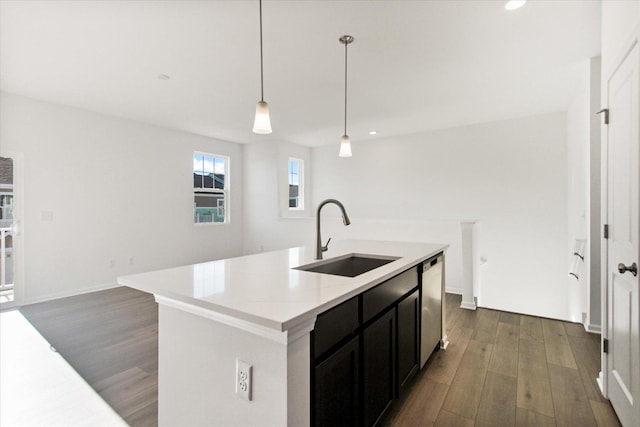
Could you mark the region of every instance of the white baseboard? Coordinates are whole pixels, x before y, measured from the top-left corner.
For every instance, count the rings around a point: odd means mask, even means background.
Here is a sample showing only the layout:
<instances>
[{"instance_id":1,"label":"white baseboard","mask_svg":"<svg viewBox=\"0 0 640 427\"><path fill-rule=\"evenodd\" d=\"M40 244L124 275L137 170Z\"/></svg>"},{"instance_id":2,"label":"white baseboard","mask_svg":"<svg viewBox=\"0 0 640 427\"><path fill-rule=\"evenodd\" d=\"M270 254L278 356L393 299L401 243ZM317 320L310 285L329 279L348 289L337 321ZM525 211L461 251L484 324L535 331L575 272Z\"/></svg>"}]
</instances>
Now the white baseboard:
<instances>
[{"instance_id":1,"label":"white baseboard","mask_svg":"<svg viewBox=\"0 0 640 427\"><path fill-rule=\"evenodd\" d=\"M608 397L606 393L605 392L604 388L603 375L602 371L600 371L597 378L596 377L596 381L601 392L604 397L606 398Z\"/></svg>"},{"instance_id":2,"label":"white baseboard","mask_svg":"<svg viewBox=\"0 0 640 427\"><path fill-rule=\"evenodd\" d=\"M462 301L460 308L470 310L476 310L477 306L476 306L475 302L468 302Z\"/></svg>"},{"instance_id":3,"label":"white baseboard","mask_svg":"<svg viewBox=\"0 0 640 427\"><path fill-rule=\"evenodd\" d=\"M601 325L597 324L588 324L586 325L585 326L585 330L590 333L601 334Z\"/></svg>"},{"instance_id":4,"label":"white baseboard","mask_svg":"<svg viewBox=\"0 0 640 427\"><path fill-rule=\"evenodd\" d=\"M447 348L449 344L448 337L447 335L444 335L442 339L440 341L440 349L446 351Z\"/></svg>"},{"instance_id":5,"label":"white baseboard","mask_svg":"<svg viewBox=\"0 0 640 427\"><path fill-rule=\"evenodd\" d=\"M458 295L462 295L462 291L461 288L454 288L446 287L445 290L446 294L447 293Z\"/></svg>"},{"instance_id":6,"label":"white baseboard","mask_svg":"<svg viewBox=\"0 0 640 427\"><path fill-rule=\"evenodd\" d=\"M108 284L103 284L89 287L77 290L55 293L33 298L24 299L22 305L27 305L59 299L94 292L110 289L123 286L117 283L106 283Z\"/></svg>"}]
</instances>

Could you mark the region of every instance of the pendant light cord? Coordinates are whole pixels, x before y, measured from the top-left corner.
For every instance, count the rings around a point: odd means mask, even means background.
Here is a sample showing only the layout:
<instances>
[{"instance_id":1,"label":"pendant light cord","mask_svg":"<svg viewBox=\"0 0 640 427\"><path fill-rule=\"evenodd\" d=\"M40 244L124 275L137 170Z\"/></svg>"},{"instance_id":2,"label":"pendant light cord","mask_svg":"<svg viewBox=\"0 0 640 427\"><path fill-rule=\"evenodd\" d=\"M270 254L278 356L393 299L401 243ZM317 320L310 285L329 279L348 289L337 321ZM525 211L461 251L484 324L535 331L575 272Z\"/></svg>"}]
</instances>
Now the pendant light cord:
<instances>
[{"instance_id":1,"label":"pendant light cord","mask_svg":"<svg viewBox=\"0 0 640 427\"><path fill-rule=\"evenodd\" d=\"M263 75L263 40L262 31L263 33L262 26L262 0L260 0L259 3L260 28L260 63L261 85L261 102L264 102Z\"/></svg>"},{"instance_id":2,"label":"pendant light cord","mask_svg":"<svg viewBox=\"0 0 640 427\"><path fill-rule=\"evenodd\" d=\"M345 107L344 112L344 135L347 135L347 48L348 44L349 43L345 42L345 99L344 103Z\"/></svg>"}]
</instances>

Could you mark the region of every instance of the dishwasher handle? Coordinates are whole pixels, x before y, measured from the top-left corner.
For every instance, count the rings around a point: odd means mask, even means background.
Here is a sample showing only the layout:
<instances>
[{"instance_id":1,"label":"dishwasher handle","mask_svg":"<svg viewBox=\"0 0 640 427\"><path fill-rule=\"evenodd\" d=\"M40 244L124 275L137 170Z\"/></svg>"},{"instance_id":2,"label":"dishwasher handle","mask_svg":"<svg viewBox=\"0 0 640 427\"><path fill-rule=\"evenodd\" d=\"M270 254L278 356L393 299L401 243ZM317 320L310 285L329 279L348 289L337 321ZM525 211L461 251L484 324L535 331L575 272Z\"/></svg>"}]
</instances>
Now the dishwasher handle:
<instances>
[{"instance_id":1,"label":"dishwasher handle","mask_svg":"<svg viewBox=\"0 0 640 427\"><path fill-rule=\"evenodd\" d=\"M426 260L424 263L424 271L425 271L431 268L439 263L443 261L443 254L441 253L437 255L436 255L431 258Z\"/></svg>"}]
</instances>

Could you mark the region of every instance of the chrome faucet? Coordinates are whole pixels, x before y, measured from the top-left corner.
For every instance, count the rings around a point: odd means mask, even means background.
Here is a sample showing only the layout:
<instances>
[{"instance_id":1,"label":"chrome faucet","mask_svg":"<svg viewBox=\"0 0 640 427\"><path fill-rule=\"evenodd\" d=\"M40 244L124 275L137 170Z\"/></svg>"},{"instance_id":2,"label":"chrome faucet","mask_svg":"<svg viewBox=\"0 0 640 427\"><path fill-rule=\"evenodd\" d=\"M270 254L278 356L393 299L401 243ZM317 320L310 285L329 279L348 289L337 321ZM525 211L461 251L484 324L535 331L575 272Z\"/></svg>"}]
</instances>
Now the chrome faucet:
<instances>
[{"instance_id":1,"label":"chrome faucet","mask_svg":"<svg viewBox=\"0 0 640 427\"><path fill-rule=\"evenodd\" d=\"M324 205L331 203L336 204L340 208L342 212L343 222L346 227L351 224L350 220L342 203L335 199L326 199L320 203L317 209L316 226L317 235L316 240L316 250L315 259L319 260L322 259L322 253L328 250L328 246L331 239L330 237L327 242L323 247L321 241L321 220L320 222L321 214L321 210Z\"/></svg>"}]
</instances>

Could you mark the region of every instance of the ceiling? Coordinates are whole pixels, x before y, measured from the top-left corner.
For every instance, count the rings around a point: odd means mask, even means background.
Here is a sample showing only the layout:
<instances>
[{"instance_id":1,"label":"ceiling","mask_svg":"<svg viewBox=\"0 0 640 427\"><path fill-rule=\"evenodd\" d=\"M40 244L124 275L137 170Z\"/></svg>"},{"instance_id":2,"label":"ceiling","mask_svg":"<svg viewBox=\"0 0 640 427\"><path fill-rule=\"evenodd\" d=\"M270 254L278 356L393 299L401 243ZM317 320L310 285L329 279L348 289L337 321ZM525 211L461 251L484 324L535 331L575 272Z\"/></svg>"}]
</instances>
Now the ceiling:
<instances>
[{"instance_id":1,"label":"ceiling","mask_svg":"<svg viewBox=\"0 0 640 427\"><path fill-rule=\"evenodd\" d=\"M50 1L0 1L0 90L39 99L239 143L266 140L282 140L309 146L337 144L343 132L344 46L337 39L347 33L356 38L349 48L349 134L353 142L568 109L580 65L600 52L600 1L530 0L522 9L506 12L503 1L415 1L263 0L265 99L270 105L273 134L256 136L251 131L256 103L260 97L258 1ZM158 79L159 73L170 76L169 80Z\"/></svg>"}]
</instances>

